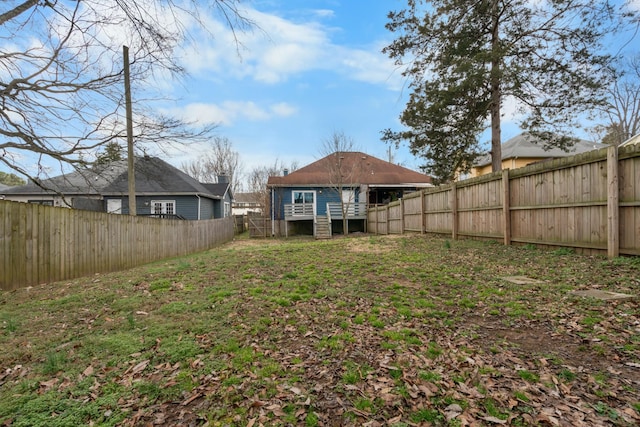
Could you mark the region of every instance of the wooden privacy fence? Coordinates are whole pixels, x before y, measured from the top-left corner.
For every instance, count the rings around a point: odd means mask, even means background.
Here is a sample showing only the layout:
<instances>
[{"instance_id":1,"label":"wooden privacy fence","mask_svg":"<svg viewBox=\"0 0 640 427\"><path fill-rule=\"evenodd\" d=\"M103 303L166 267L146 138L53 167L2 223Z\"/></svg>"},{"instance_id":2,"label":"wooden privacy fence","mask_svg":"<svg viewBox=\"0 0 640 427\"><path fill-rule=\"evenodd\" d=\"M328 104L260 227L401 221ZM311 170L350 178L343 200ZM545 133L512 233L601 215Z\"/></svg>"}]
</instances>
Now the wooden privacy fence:
<instances>
[{"instance_id":1,"label":"wooden privacy fence","mask_svg":"<svg viewBox=\"0 0 640 427\"><path fill-rule=\"evenodd\" d=\"M126 269L161 259L179 256L208 249L233 239L234 233L233 217L201 221L167 220L135 216L119 215L7 201L0 201L0 289L8 290L30 285L69 279L99 273Z\"/></svg>"},{"instance_id":2,"label":"wooden privacy fence","mask_svg":"<svg viewBox=\"0 0 640 427\"><path fill-rule=\"evenodd\" d=\"M567 247L588 253L607 253L611 258L620 254L640 255L640 144L618 148L612 147L552 161L542 162L517 169L503 171L409 194L400 200L383 207L371 208L368 213L367 226L369 232L380 234L400 234L408 232L449 234L454 240L461 236L502 240L505 244L518 243Z\"/></svg>"}]
</instances>

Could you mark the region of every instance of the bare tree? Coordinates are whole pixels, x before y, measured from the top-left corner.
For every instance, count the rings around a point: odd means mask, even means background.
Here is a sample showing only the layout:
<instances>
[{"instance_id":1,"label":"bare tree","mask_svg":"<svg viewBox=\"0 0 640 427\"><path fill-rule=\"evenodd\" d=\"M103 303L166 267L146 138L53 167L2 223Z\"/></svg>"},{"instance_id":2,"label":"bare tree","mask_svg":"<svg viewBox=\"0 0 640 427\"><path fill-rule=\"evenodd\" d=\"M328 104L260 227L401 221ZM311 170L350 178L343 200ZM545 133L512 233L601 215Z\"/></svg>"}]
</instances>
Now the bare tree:
<instances>
[{"instance_id":1,"label":"bare tree","mask_svg":"<svg viewBox=\"0 0 640 427\"><path fill-rule=\"evenodd\" d=\"M608 120L608 124L596 127L596 132L601 134L602 142L607 144L618 145L640 132L640 55L636 55L623 65L624 74L614 82L608 92L608 98L603 110L605 116Z\"/></svg>"},{"instance_id":2,"label":"bare tree","mask_svg":"<svg viewBox=\"0 0 640 427\"><path fill-rule=\"evenodd\" d=\"M0 163L37 182L48 174L47 165L58 164L62 170L67 166L83 166L93 157L100 147L124 138L123 66L122 45L128 45L131 58L131 81L139 84L133 88L135 103L134 118L135 140L138 145L170 140L177 143L207 138L214 127L194 128L188 123L154 114L149 104L161 97L152 93L153 79L168 74L179 77L185 72L175 58L175 49L189 38L189 28L206 29L201 18L201 2L194 0L180 1L175 0L123 1L116 0L52 1L27 0L2 2L6 11L0 15L0 41L3 45L0 60ZM252 23L240 15L237 7L238 0L211 0L210 4L234 30L247 28Z\"/></svg>"},{"instance_id":3,"label":"bare tree","mask_svg":"<svg viewBox=\"0 0 640 427\"><path fill-rule=\"evenodd\" d=\"M247 178L248 182L248 190L256 196L255 202L259 203L263 213L268 211L268 208L271 203L269 193L267 189L267 183L270 176L279 176L283 174L285 170L288 172L293 172L299 168L299 165L297 161L292 161L288 166L283 162L278 159L271 165L267 166L258 166L253 168L249 173Z\"/></svg>"},{"instance_id":4,"label":"bare tree","mask_svg":"<svg viewBox=\"0 0 640 427\"><path fill-rule=\"evenodd\" d=\"M228 138L216 136L212 140L210 149L204 156L190 162L183 163L181 169L186 173L202 182L218 182L219 176L226 176L234 193L240 190L240 178L242 174L242 166L239 152L234 150L231 142Z\"/></svg>"},{"instance_id":5,"label":"bare tree","mask_svg":"<svg viewBox=\"0 0 640 427\"><path fill-rule=\"evenodd\" d=\"M353 160L353 156L347 158L344 153L350 153L356 150L354 141L342 132L334 132L331 137L323 141L320 154L324 157L330 156L332 161L327 162L327 169L329 180L329 186L337 195L340 199L343 222L343 234L347 235L349 230L348 219L349 207L355 202L356 194L356 185L361 174L361 163Z\"/></svg>"}]
</instances>

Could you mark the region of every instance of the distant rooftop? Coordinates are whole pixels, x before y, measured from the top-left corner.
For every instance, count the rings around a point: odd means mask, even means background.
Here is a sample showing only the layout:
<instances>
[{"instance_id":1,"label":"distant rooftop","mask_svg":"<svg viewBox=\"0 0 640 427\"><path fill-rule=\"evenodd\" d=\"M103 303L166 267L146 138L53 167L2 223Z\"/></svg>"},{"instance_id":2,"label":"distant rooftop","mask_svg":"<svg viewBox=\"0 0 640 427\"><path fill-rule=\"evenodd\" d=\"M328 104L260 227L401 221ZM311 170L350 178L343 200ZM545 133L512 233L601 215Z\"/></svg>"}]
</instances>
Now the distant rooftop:
<instances>
[{"instance_id":1,"label":"distant rooftop","mask_svg":"<svg viewBox=\"0 0 640 427\"><path fill-rule=\"evenodd\" d=\"M537 140L526 131L502 143L502 160L517 158L536 158L543 159L565 157L605 147L607 145L590 142L585 140L578 140L575 145L566 151L556 147L546 150L543 147L543 142ZM491 155L489 153L482 156L476 161L474 166L485 166L491 164Z\"/></svg>"},{"instance_id":2,"label":"distant rooftop","mask_svg":"<svg viewBox=\"0 0 640 427\"><path fill-rule=\"evenodd\" d=\"M340 154L344 170L355 171L357 175L350 179L351 183L370 185L404 185L428 186L432 181L430 176L409 169L377 158L362 152L341 152ZM293 172L285 176L269 177L268 185L273 186L304 185L329 185L331 180L330 174L331 162L335 162L336 152Z\"/></svg>"}]
</instances>

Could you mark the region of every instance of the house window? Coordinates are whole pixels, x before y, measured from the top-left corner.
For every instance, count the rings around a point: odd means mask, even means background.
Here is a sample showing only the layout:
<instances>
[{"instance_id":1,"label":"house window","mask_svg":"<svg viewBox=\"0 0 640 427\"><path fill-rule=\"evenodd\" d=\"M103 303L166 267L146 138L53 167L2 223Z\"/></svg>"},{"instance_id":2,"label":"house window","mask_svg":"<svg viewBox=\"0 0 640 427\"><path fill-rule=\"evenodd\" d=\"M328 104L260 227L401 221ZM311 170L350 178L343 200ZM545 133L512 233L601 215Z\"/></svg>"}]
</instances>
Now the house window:
<instances>
[{"instance_id":1,"label":"house window","mask_svg":"<svg viewBox=\"0 0 640 427\"><path fill-rule=\"evenodd\" d=\"M53 200L28 200L28 203L35 204L37 204L49 206L54 206L54 204Z\"/></svg>"},{"instance_id":2,"label":"house window","mask_svg":"<svg viewBox=\"0 0 640 427\"><path fill-rule=\"evenodd\" d=\"M231 207L230 203L226 202L224 204L224 216L225 218L230 216Z\"/></svg>"},{"instance_id":3,"label":"house window","mask_svg":"<svg viewBox=\"0 0 640 427\"><path fill-rule=\"evenodd\" d=\"M120 199L108 199L107 202L107 212L109 213L118 214L122 214L122 200Z\"/></svg>"},{"instance_id":4,"label":"house window","mask_svg":"<svg viewBox=\"0 0 640 427\"><path fill-rule=\"evenodd\" d=\"M151 200L151 214L158 215L175 215L175 201L155 201Z\"/></svg>"},{"instance_id":5,"label":"house window","mask_svg":"<svg viewBox=\"0 0 640 427\"><path fill-rule=\"evenodd\" d=\"M311 216L315 215L315 191L293 191L292 197L293 203L293 210L292 214L302 216Z\"/></svg>"}]
</instances>

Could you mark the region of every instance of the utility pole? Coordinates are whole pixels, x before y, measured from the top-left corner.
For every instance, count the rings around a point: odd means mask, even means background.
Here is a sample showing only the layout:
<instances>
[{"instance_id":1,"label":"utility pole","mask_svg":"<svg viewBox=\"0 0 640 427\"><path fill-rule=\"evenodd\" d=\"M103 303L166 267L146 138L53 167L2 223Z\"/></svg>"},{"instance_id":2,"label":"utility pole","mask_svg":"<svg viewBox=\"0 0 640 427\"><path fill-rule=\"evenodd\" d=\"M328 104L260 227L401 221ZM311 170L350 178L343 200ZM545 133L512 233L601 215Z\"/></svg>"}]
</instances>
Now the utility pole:
<instances>
[{"instance_id":1,"label":"utility pole","mask_svg":"<svg viewBox=\"0 0 640 427\"><path fill-rule=\"evenodd\" d=\"M124 66L124 78L125 92L126 114L127 148L128 158L128 188L129 214L133 216L137 215L136 208L135 177L135 167L133 147L133 132L132 109L131 97L129 63L129 54L127 46L123 46Z\"/></svg>"}]
</instances>

